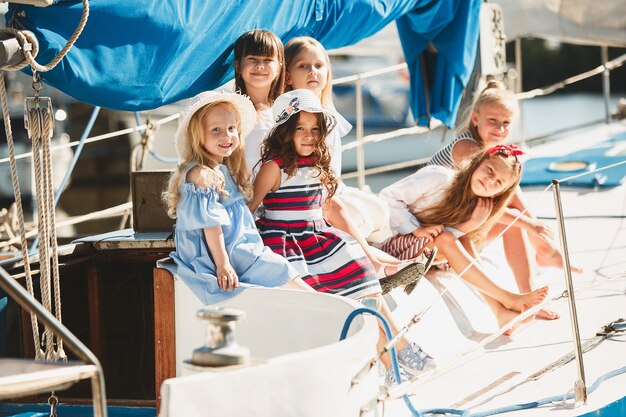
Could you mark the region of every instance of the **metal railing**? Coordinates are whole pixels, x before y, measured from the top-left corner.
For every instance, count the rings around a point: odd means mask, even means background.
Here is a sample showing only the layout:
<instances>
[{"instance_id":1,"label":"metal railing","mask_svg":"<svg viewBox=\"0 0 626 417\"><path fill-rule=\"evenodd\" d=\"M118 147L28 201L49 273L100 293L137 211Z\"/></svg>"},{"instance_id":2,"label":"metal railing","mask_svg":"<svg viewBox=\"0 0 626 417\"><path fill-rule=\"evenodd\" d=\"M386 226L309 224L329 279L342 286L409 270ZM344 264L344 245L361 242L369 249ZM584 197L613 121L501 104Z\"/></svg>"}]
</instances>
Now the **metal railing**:
<instances>
[{"instance_id":1,"label":"metal railing","mask_svg":"<svg viewBox=\"0 0 626 417\"><path fill-rule=\"evenodd\" d=\"M73 353L77 355L84 363L95 365L97 376L91 379L93 404L95 417L107 417L106 398L104 375L102 367L96 356L68 329L59 321L37 300L32 296L12 277L0 266L0 287L7 293L9 297L15 301L26 311L34 315L49 328L53 331L55 335L63 341Z\"/></svg>"}]
</instances>

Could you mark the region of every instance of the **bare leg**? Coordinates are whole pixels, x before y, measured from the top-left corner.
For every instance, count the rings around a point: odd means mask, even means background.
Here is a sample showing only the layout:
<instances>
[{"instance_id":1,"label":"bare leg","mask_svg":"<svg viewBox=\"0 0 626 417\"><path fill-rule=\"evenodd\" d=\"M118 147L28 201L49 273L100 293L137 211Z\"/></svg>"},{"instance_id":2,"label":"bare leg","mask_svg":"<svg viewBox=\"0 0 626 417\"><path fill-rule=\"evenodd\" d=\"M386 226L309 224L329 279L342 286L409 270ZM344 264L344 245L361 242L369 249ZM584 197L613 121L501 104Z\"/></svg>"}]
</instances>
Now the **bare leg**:
<instances>
[{"instance_id":1,"label":"bare leg","mask_svg":"<svg viewBox=\"0 0 626 417\"><path fill-rule=\"evenodd\" d=\"M492 309L498 323L499 329L506 325L512 320L520 314L520 312L515 311L508 309L498 301L488 296L484 295L483 296L488 306ZM531 321L536 317L531 316L526 319L522 320L521 322L514 325L502 334L509 335L516 329L522 325ZM523 306L521 312L527 311L527 306Z\"/></svg>"},{"instance_id":2,"label":"bare leg","mask_svg":"<svg viewBox=\"0 0 626 417\"><path fill-rule=\"evenodd\" d=\"M396 258L370 246L367 242L364 237L360 235L356 227L350 219L347 211L343 205L339 200L331 199L328 204L324 209L324 218L334 227L351 235L359 244L374 267L377 272L382 268L385 268L384 275L388 276L396 273L399 269L394 265L401 262Z\"/></svg>"},{"instance_id":3,"label":"bare leg","mask_svg":"<svg viewBox=\"0 0 626 417\"><path fill-rule=\"evenodd\" d=\"M462 278L483 293L497 300L510 310L521 311L524 306L531 306L535 305L543 300L547 294L548 288L546 286L525 294L514 294L500 287L492 281L476 263L470 267L468 267L473 260L461 243L450 232L445 232L434 238L434 244L445 257L454 271L459 274L465 271Z\"/></svg>"},{"instance_id":4,"label":"bare leg","mask_svg":"<svg viewBox=\"0 0 626 417\"><path fill-rule=\"evenodd\" d=\"M397 325L386 302L381 294L379 293L367 298L374 298L377 302L377 309L387 321L391 329L392 337L399 333L400 328ZM387 338L382 325L379 325L380 335L377 347L379 352L383 349L387 342ZM409 343L408 338L404 337L399 340L395 346L398 352L405 348ZM390 366L391 362L390 355L387 353L380 358L386 368Z\"/></svg>"},{"instance_id":5,"label":"bare leg","mask_svg":"<svg viewBox=\"0 0 626 417\"><path fill-rule=\"evenodd\" d=\"M535 251L536 264L543 267L553 267L561 269L563 268L562 254L555 242L542 236L540 236L529 233L529 240ZM522 211L526 208L526 204L523 199L521 190L518 186L515 193L509 203L509 207ZM570 265L572 272L580 273L583 272L582 268L572 265ZM525 213L528 217L535 218L527 209Z\"/></svg>"}]
</instances>

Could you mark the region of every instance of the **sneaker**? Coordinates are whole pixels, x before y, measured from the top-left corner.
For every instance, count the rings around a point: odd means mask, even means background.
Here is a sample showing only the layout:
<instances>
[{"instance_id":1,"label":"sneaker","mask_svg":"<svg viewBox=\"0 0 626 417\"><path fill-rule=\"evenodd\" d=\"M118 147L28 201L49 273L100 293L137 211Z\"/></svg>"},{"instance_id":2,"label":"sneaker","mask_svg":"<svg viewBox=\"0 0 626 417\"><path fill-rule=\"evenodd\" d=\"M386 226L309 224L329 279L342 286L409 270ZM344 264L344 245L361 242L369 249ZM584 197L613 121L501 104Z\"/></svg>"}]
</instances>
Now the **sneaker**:
<instances>
[{"instance_id":1,"label":"sneaker","mask_svg":"<svg viewBox=\"0 0 626 417\"><path fill-rule=\"evenodd\" d=\"M410 342L397 356L398 360L398 365L402 382L409 381L422 372L436 368L436 361L429 355L418 345L414 342ZM386 387L395 384L395 376L391 365L387 370L385 381Z\"/></svg>"},{"instance_id":2,"label":"sneaker","mask_svg":"<svg viewBox=\"0 0 626 417\"><path fill-rule=\"evenodd\" d=\"M396 380L395 375L393 371L393 367L389 366L386 371L385 382L385 386L390 387L396 384ZM399 367L401 382L405 382L411 380L414 375L408 371L404 366L399 363L398 365Z\"/></svg>"},{"instance_id":3,"label":"sneaker","mask_svg":"<svg viewBox=\"0 0 626 417\"><path fill-rule=\"evenodd\" d=\"M396 273L379 279L383 295L389 292L395 287L409 285L415 285L428 271L437 253L437 249L434 247L428 257L421 255L413 259L408 261L408 266L401 267Z\"/></svg>"},{"instance_id":4,"label":"sneaker","mask_svg":"<svg viewBox=\"0 0 626 417\"><path fill-rule=\"evenodd\" d=\"M403 350L398 353L398 362L408 368L416 374L423 371L434 368L435 364L433 357L429 355L418 345L414 342L410 342Z\"/></svg>"}]
</instances>

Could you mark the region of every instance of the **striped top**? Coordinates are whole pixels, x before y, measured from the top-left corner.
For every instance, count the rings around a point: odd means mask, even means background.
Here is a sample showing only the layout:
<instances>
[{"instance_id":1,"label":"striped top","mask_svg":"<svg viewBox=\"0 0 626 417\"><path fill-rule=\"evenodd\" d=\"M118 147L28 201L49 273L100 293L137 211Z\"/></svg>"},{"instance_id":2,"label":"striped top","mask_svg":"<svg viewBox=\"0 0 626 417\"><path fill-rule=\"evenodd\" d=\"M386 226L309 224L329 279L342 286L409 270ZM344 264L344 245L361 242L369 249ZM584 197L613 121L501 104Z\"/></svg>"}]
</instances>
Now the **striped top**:
<instances>
[{"instance_id":1,"label":"striped top","mask_svg":"<svg viewBox=\"0 0 626 417\"><path fill-rule=\"evenodd\" d=\"M480 144L472 135L469 131L465 131L457 137L450 143L438 151L431 159L426 165L436 165L446 167L452 169L456 171L460 168L454 161L452 157L452 152L457 143L464 140L468 140L473 141L480 146Z\"/></svg>"}]
</instances>

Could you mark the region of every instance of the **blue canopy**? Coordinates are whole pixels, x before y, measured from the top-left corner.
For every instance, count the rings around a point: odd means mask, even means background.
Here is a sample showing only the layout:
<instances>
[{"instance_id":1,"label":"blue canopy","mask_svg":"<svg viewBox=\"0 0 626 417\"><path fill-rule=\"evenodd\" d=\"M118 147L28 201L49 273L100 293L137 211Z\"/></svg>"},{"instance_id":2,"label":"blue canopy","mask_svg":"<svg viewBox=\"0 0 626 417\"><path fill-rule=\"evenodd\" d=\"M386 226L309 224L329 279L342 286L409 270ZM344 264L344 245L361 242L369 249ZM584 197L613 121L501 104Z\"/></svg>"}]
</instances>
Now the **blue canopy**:
<instances>
[{"instance_id":1,"label":"blue canopy","mask_svg":"<svg viewBox=\"0 0 626 417\"><path fill-rule=\"evenodd\" d=\"M80 101L112 109L134 111L151 109L190 97L201 91L217 88L233 77L233 45L238 36L249 29L262 28L274 32L285 42L296 36L306 35L316 38L328 49L351 45L375 33L393 20L398 20L398 28L411 75L411 104L414 116L419 119L432 115L451 127L454 122L462 91L471 72L477 45L479 0L289 0L224 1L220 0L91 0L89 20L78 41L56 68L42 75L43 81ZM34 32L40 43L38 62L46 64L56 55L70 37L81 17L82 3L76 0L63 0L46 8L12 4L6 16L7 21L13 17L26 29ZM432 43L438 51L434 78L425 79L419 64L422 53ZM430 105L423 98L428 93Z\"/></svg>"}]
</instances>

